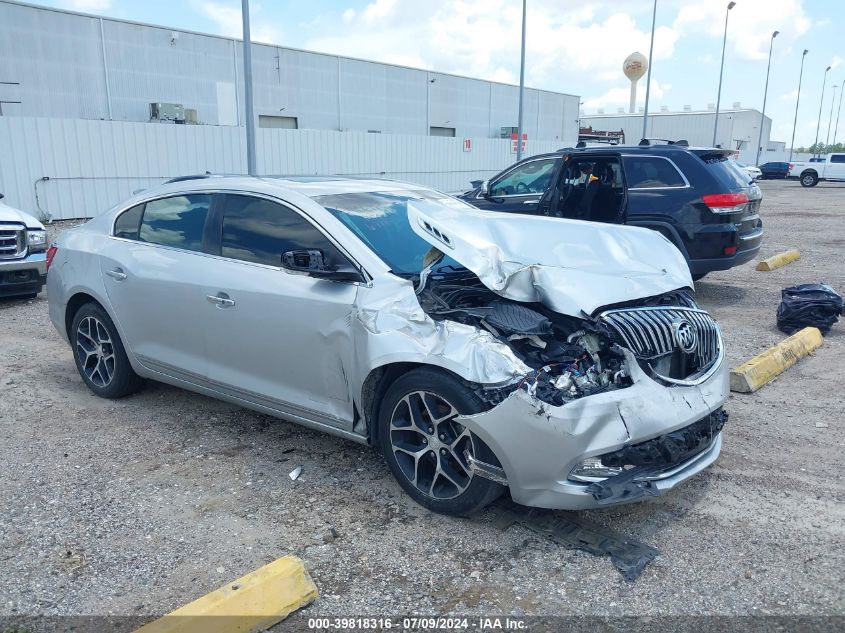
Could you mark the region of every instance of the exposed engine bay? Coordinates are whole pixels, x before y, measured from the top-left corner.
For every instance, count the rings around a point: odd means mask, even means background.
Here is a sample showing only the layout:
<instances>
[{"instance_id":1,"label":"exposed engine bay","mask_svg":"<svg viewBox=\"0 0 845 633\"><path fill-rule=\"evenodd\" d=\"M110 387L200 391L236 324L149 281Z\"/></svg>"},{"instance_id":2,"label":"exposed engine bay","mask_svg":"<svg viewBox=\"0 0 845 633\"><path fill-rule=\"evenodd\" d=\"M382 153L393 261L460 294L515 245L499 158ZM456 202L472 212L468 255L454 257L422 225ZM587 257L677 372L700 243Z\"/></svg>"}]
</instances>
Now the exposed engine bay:
<instances>
[{"instance_id":1,"label":"exposed engine bay","mask_svg":"<svg viewBox=\"0 0 845 633\"><path fill-rule=\"evenodd\" d=\"M473 272L461 268L444 267L429 275L422 274L418 299L423 310L435 320L448 319L483 329L510 347L519 358L533 370L510 389L522 388L541 401L557 407L577 398L626 387L632 384L621 348L612 341L600 323L589 319L580 319L556 313L538 303L520 303L503 298L484 286Z\"/></svg>"}]
</instances>

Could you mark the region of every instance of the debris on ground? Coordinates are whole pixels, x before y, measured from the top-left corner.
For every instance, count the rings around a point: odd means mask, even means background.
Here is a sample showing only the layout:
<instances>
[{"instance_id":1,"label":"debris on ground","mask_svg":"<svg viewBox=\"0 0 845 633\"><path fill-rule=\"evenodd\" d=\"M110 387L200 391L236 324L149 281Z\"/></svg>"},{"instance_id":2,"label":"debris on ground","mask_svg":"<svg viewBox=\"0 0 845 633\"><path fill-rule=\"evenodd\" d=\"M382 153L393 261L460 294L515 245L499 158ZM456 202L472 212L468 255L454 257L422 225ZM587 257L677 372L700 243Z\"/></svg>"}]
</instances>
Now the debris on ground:
<instances>
[{"instance_id":1,"label":"debris on ground","mask_svg":"<svg viewBox=\"0 0 845 633\"><path fill-rule=\"evenodd\" d=\"M289 475L290 479L294 481L298 479L302 472L302 466L297 466L294 470L289 473Z\"/></svg>"},{"instance_id":2,"label":"debris on ground","mask_svg":"<svg viewBox=\"0 0 845 633\"><path fill-rule=\"evenodd\" d=\"M806 327L817 327L823 334L827 334L833 324L837 322L839 316L843 311L843 298L828 285L822 284L803 284L784 288L781 293L782 299L777 311L777 328L789 335Z\"/></svg>"},{"instance_id":3,"label":"debris on ground","mask_svg":"<svg viewBox=\"0 0 845 633\"><path fill-rule=\"evenodd\" d=\"M505 530L515 523L548 537L555 542L568 548L582 550L596 556L609 555L613 564L627 580L632 581L637 579L645 567L649 563L659 554L658 550L650 546L628 538L612 530L580 518L574 512L554 511L521 506L508 502L497 505L500 513L493 521L500 529Z\"/></svg>"}]
</instances>

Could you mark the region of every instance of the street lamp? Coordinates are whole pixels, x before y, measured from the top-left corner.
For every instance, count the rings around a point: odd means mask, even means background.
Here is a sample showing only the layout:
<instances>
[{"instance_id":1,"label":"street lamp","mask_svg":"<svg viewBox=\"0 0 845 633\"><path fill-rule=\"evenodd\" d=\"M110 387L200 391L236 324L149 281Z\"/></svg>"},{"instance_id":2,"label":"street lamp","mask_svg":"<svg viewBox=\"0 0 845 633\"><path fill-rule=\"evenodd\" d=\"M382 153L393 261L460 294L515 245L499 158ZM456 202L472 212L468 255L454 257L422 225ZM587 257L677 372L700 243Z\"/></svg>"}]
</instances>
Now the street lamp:
<instances>
[{"instance_id":1,"label":"street lamp","mask_svg":"<svg viewBox=\"0 0 845 633\"><path fill-rule=\"evenodd\" d=\"M836 124L834 132L833 145L836 145L836 139L838 131L838 125L841 112L842 100L843 92L845 92L845 82L843 82L843 88L840 92L840 97L839 106L837 112L837 117Z\"/></svg>"},{"instance_id":2,"label":"street lamp","mask_svg":"<svg viewBox=\"0 0 845 633\"><path fill-rule=\"evenodd\" d=\"M814 156L817 156L819 154L818 149L818 140L821 117L822 108L823 104L824 91L826 82L826 78L827 74L831 68L829 65L825 70L823 81L823 85L822 94L820 102L819 113L817 123L817 129L816 138L814 144Z\"/></svg>"},{"instance_id":3,"label":"street lamp","mask_svg":"<svg viewBox=\"0 0 845 633\"><path fill-rule=\"evenodd\" d=\"M657 0L654 0L653 9L653 15L651 37L648 60L647 83L643 121L643 128L642 139L646 138L649 107L650 91L650 81L653 64L653 52L656 17Z\"/></svg>"},{"instance_id":4,"label":"street lamp","mask_svg":"<svg viewBox=\"0 0 845 633\"><path fill-rule=\"evenodd\" d=\"M767 70L767 74L764 92L764 96L763 107L761 115L761 120L758 138L758 147L755 165L758 165L760 161L760 156L763 130L765 114L769 76L774 38L780 33L776 29L772 34L770 42L770 49Z\"/></svg>"},{"instance_id":5,"label":"street lamp","mask_svg":"<svg viewBox=\"0 0 845 633\"><path fill-rule=\"evenodd\" d=\"M243 59L245 88L244 92L247 153L247 173L251 176L257 175L255 141L255 122L254 117L252 63L249 6L249 0L242 0Z\"/></svg>"},{"instance_id":6,"label":"street lamp","mask_svg":"<svg viewBox=\"0 0 845 633\"><path fill-rule=\"evenodd\" d=\"M832 120L832 115L834 107L835 101L836 90L840 85L835 84L831 87L833 88L833 92L830 111L829 120L827 131L826 141L826 145L829 145Z\"/></svg>"},{"instance_id":7,"label":"street lamp","mask_svg":"<svg viewBox=\"0 0 845 633\"><path fill-rule=\"evenodd\" d=\"M518 111L517 146L517 161L520 161L522 157L523 111L524 85L525 61L526 29L526 0L523 0L522 23L521 56L519 96Z\"/></svg>"},{"instance_id":8,"label":"street lamp","mask_svg":"<svg viewBox=\"0 0 845 633\"><path fill-rule=\"evenodd\" d=\"M720 105L721 90L722 84L724 64L728 21L729 12L737 3L732 1L728 3L726 11L725 23L722 53L719 80L717 95L716 109L714 125L713 140L712 144L715 148L717 139L718 120Z\"/></svg>"},{"instance_id":9,"label":"street lamp","mask_svg":"<svg viewBox=\"0 0 845 633\"><path fill-rule=\"evenodd\" d=\"M800 93L803 74L803 68L806 55L808 53L808 49L804 49L802 56L800 73L799 74L799 81L798 92L796 101L795 120L794 118L793 133L790 148L789 162L791 162L793 153L794 144L797 122L798 108L800 100Z\"/></svg>"}]
</instances>

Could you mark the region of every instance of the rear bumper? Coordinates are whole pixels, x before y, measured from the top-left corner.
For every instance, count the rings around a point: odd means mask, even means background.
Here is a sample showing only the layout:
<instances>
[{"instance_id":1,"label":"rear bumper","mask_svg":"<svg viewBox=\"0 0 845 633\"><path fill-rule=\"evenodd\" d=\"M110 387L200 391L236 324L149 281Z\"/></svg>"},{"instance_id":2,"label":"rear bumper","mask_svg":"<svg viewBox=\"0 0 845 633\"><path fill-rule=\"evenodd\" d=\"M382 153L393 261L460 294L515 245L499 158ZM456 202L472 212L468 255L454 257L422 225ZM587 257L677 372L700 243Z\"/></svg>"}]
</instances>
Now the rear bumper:
<instances>
[{"instance_id":1,"label":"rear bumper","mask_svg":"<svg viewBox=\"0 0 845 633\"><path fill-rule=\"evenodd\" d=\"M733 255L719 255L711 257L688 259L691 274L696 275L717 271L726 270L746 263L756 257L762 245L765 230L761 227L757 230L745 234L733 233L731 239L725 240L721 247L720 251L729 246L736 246L738 251Z\"/></svg>"},{"instance_id":2,"label":"rear bumper","mask_svg":"<svg viewBox=\"0 0 845 633\"><path fill-rule=\"evenodd\" d=\"M10 297L34 294L39 292L46 282L46 253L36 253L19 260L0 260L0 297Z\"/></svg>"}]
</instances>

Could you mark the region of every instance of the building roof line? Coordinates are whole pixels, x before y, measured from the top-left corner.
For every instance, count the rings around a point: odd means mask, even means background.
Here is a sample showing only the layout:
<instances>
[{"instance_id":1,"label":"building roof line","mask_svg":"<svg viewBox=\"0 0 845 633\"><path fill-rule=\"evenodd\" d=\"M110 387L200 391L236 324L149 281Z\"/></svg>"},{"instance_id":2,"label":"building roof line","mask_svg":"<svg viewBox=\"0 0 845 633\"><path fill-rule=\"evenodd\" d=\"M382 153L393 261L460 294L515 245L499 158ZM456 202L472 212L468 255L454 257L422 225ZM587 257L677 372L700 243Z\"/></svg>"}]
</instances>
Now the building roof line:
<instances>
[{"instance_id":1,"label":"building roof line","mask_svg":"<svg viewBox=\"0 0 845 633\"><path fill-rule=\"evenodd\" d=\"M0 0L1 3L95 19L164 30L218 39L242 44L244 39L193 30L100 15L61 8L46 6L18 0ZM254 46L263 46L295 52L322 55L339 59L369 63L438 75L483 82L518 89L517 85L494 80L484 79L424 68L420 68L393 63L347 56L313 50L303 49L262 42L253 41L250 43ZM579 95L526 86L526 90L581 99Z\"/></svg>"}]
</instances>

